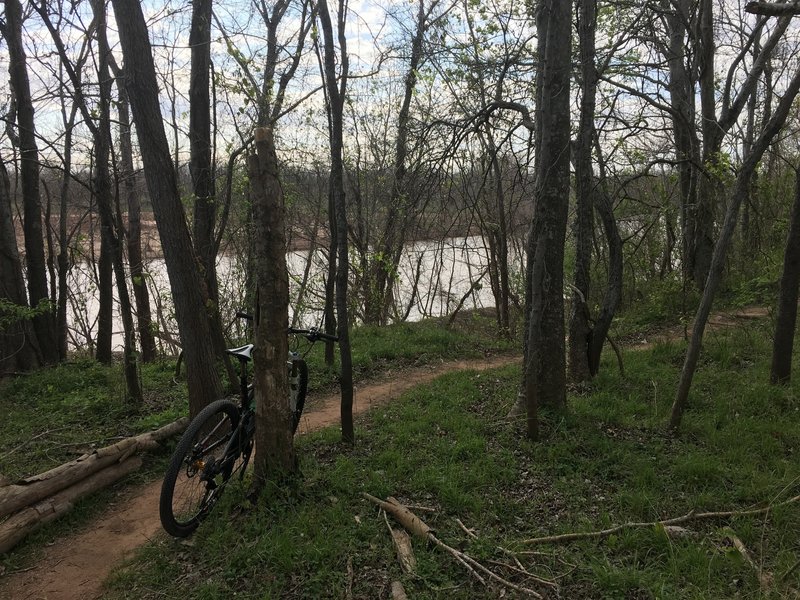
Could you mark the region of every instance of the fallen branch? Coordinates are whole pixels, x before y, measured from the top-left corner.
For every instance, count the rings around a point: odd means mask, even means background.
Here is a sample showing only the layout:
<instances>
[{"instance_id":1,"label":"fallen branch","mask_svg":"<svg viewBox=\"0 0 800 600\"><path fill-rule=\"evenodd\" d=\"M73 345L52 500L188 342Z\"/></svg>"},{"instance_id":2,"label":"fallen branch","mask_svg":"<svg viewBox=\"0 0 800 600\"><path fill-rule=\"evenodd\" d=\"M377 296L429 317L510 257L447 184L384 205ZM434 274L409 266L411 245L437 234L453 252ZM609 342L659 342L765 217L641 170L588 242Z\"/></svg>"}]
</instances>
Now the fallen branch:
<instances>
[{"instance_id":1,"label":"fallen branch","mask_svg":"<svg viewBox=\"0 0 800 600\"><path fill-rule=\"evenodd\" d=\"M800 501L800 495L779 503L770 505L764 508L734 511L712 512L698 513L691 511L685 515L669 519L649 522L633 522L625 523L606 529L587 532L576 532L528 539L521 542L529 545L549 543L562 543L580 540L605 538L624 530L638 528L653 528L659 526L665 527L674 525L678 525L692 521L708 519L720 519L743 516L766 514L775 508L788 505Z\"/></svg>"},{"instance_id":2,"label":"fallen branch","mask_svg":"<svg viewBox=\"0 0 800 600\"><path fill-rule=\"evenodd\" d=\"M460 564L478 581L486 587L487 583L482 574L505 587L535 598L543 598L540 594L535 591L513 583L501 577L465 553L446 544L437 538L432 529L397 500L391 497L384 501L365 492L361 492L364 498L376 504L394 517L409 532L433 544L450 555Z\"/></svg>"},{"instance_id":3,"label":"fallen branch","mask_svg":"<svg viewBox=\"0 0 800 600\"><path fill-rule=\"evenodd\" d=\"M19 445L0 456L0 461L5 459L12 454L24 447L28 444L40 438L45 436L67 428L66 426L53 429L49 429L31 437L23 442Z\"/></svg>"},{"instance_id":4,"label":"fallen branch","mask_svg":"<svg viewBox=\"0 0 800 600\"><path fill-rule=\"evenodd\" d=\"M476 534L470 529L466 527L460 519L456 518L456 522L460 527L468 536L469 537L473 539L478 539Z\"/></svg>"}]
</instances>

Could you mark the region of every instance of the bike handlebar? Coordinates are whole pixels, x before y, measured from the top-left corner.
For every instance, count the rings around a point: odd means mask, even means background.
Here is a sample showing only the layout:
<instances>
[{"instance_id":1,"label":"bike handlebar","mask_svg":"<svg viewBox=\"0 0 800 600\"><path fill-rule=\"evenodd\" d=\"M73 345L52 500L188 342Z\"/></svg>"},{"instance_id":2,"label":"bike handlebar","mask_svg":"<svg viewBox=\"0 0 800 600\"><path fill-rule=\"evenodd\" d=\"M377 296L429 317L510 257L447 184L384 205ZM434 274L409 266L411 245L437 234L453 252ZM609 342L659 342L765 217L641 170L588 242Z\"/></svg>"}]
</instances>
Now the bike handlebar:
<instances>
[{"instance_id":1,"label":"bike handlebar","mask_svg":"<svg viewBox=\"0 0 800 600\"><path fill-rule=\"evenodd\" d=\"M338 340L338 336L326 334L316 328L306 329L298 329L289 327L288 334L301 335L306 337L311 343L321 339L323 340L337 342Z\"/></svg>"},{"instance_id":2,"label":"bike handlebar","mask_svg":"<svg viewBox=\"0 0 800 600\"><path fill-rule=\"evenodd\" d=\"M294 335L303 335L311 342L315 342L319 340L323 340L337 342L338 340L338 336L330 335L315 328L305 329L299 329L290 327L287 333ZM254 317L250 314L242 311L237 311L236 316L238 318L246 319L252 321Z\"/></svg>"}]
</instances>

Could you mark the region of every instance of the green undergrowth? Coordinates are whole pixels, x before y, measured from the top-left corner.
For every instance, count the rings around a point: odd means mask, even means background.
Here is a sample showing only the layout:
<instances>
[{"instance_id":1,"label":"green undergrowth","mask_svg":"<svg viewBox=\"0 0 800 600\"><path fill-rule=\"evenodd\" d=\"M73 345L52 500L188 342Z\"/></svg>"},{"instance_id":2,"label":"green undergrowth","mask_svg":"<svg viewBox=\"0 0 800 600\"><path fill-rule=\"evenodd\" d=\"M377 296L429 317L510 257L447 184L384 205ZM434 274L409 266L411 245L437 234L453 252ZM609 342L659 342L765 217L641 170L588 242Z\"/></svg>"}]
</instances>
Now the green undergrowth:
<instances>
[{"instance_id":1,"label":"green undergrowth","mask_svg":"<svg viewBox=\"0 0 800 600\"><path fill-rule=\"evenodd\" d=\"M38 473L73 459L95 448L111 444L122 438L149 430L178 418L186 412L186 385L173 381L174 365L166 362L143 365L142 376L144 395L142 406L134 407L126 400L124 378L119 365L107 366L83 358L0 383L0 404L4 416L0 423L0 474L12 480Z\"/></svg>"},{"instance_id":2,"label":"green undergrowth","mask_svg":"<svg viewBox=\"0 0 800 600\"><path fill-rule=\"evenodd\" d=\"M800 503L776 507L770 514L687 521L680 530L651 526L621 530L600 540L531 545L524 541L537 536L602 529L626 522L646 522L704 511L731 511L779 503L800 494L800 405L797 384L779 388L767 385L770 340L763 322L715 334L707 339L680 435L667 435L666 423L686 346L678 342L625 353L625 377L616 370L616 360L605 359L598 379L570 396L567 416L544 412L541 442L526 441L523 421L504 418L516 393L520 369L452 373L411 391L392 405L375 409L358 422L356 447L341 446L335 427L297 440L302 475L290 486L267 491L255 507L244 502L244 487L234 487L194 536L184 543L159 535L110 580L108 598L388 598L392 581L402 581L410 598L520 598L518 592L476 582L449 554L415 539L416 576L401 572L384 517L360 493L397 498L413 508L447 544L466 552L509 581L535 589L546 598L781 598L800 588ZM761 590L755 571L732 546L732 534L742 540L756 564L774 577L770 589ZM520 566L532 574L558 582L558 592L521 573ZM459 521L477 536L468 537Z\"/></svg>"}]
</instances>

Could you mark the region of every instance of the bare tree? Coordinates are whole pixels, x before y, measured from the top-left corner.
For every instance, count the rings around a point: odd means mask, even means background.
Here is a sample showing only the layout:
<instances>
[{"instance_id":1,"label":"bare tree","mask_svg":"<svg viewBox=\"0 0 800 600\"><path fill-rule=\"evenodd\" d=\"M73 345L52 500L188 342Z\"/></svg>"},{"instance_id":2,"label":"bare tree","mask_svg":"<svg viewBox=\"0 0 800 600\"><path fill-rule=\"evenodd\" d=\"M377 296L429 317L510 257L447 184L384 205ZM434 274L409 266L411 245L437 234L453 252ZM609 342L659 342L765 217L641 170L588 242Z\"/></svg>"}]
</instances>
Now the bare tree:
<instances>
[{"instance_id":1,"label":"bare tree","mask_svg":"<svg viewBox=\"0 0 800 600\"><path fill-rule=\"evenodd\" d=\"M124 59L123 72L142 154L143 164L167 267L187 368L190 404L190 414L194 415L221 394L221 382L215 367L213 346L208 342L211 338L211 327L198 266L178 191L177 178L163 125L158 96L158 87L148 33L141 6L137 3L113 0L116 18Z\"/></svg>"},{"instance_id":2,"label":"bare tree","mask_svg":"<svg viewBox=\"0 0 800 600\"><path fill-rule=\"evenodd\" d=\"M0 30L8 45L10 82L13 93L17 127L16 142L20 150L20 171L24 210L23 226L24 230L26 275L29 302L32 307L43 307L32 320L42 358L44 363L54 363L58 361L58 349L54 313L45 305L49 301L39 185L39 155L33 105L27 68L27 60L22 38L23 12L19 0L5 0L5 22Z\"/></svg>"},{"instance_id":3,"label":"bare tree","mask_svg":"<svg viewBox=\"0 0 800 600\"><path fill-rule=\"evenodd\" d=\"M701 301L695 317L693 328L671 414L669 426L674 432L679 428L686 405L700 353L703 335L717 289L720 283L728 249L736 227L739 208L749 192L752 175L768 146L783 126L800 87L800 68L794 75L770 119L754 143L750 153L745 159L739 170L734 188L729 199L725 218L719 238L715 246L709 273L705 285Z\"/></svg>"},{"instance_id":4,"label":"bare tree","mask_svg":"<svg viewBox=\"0 0 800 600\"><path fill-rule=\"evenodd\" d=\"M337 328L340 351L341 421L343 441L354 443L353 416L352 412L353 398L352 360L349 336L348 294L349 264L347 232L348 225L345 201L343 151L343 113L349 70L345 32L346 2L340 1L338 5L337 20L339 70L336 69L337 54L335 48L333 25L326 0L322 0L317 3L323 39L324 76L329 112L331 167L330 181L331 215L332 227L338 236L337 245L336 292Z\"/></svg>"}]
</instances>

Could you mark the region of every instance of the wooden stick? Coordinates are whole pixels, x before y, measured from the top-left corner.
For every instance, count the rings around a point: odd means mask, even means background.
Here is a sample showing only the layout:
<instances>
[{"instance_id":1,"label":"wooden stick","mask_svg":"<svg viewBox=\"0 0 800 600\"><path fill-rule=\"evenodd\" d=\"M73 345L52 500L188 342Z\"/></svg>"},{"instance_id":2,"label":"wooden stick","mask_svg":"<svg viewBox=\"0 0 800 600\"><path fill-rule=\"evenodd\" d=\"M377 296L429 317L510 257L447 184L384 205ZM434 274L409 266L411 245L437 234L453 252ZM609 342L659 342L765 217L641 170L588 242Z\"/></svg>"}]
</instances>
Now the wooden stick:
<instances>
[{"instance_id":1,"label":"wooden stick","mask_svg":"<svg viewBox=\"0 0 800 600\"><path fill-rule=\"evenodd\" d=\"M474 539L478 539L477 535L471 530L467 528L459 518L456 518L456 522L460 527L470 538Z\"/></svg>"},{"instance_id":2,"label":"wooden stick","mask_svg":"<svg viewBox=\"0 0 800 600\"><path fill-rule=\"evenodd\" d=\"M385 501L381 500L363 491L361 496L376 504L397 519L399 523L412 533L430 542L453 557L456 561L466 568L469 573L482 584L486 586L486 580L481 573L503 586L535 598L543 598L537 592L506 580L493 572L468 555L446 544L437 538L432 529L392 496Z\"/></svg>"},{"instance_id":3,"label":"wooden stick","mask_svg":"<svg viewBox=\"0 0 800 600\"><path fill-rule=\"evenodd\" d=\"M564 543L578 540L595 539L601 539L627 529L675 525L681 524L697 520L712 519L720 519L743 516L766 514L777 507L784 506L800 501L800 494L785 501L762 508L746 510L698 513L691 511L685 515L664 520L648 522L633 522L625 523L606 529L587 532L576 532L528 539L521 542L530 545L548 543Z\"/></svg>"}]
</instances>

